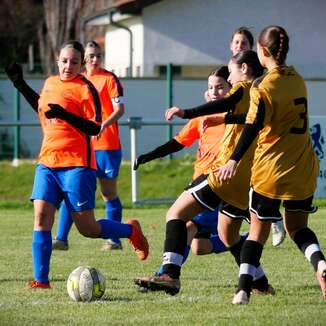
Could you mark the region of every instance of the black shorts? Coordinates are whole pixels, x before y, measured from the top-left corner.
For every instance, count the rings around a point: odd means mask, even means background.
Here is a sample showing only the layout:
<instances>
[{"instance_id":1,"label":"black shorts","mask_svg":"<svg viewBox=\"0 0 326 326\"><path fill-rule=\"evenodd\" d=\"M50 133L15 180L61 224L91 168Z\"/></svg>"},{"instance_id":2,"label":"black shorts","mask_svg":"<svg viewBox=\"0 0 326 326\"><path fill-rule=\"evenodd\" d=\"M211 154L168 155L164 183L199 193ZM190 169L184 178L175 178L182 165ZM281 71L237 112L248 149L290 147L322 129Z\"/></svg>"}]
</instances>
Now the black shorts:
<instances>
[{"instance_id":1,"label":"black shorts","mask_svg":"<svg viewBox=\"0 0 326 326\"><path fill-rule=\"evenodd\" d=\"M203 174L197 178L187 187L184 189L191 193L195 200L203 207L208 210L213 211L218 207L220 212L232 218L237 219L244 219L248 220L249 216L249 210L242 210L229 204L225 202L212 190L208 184L207 178L208 176Z\"/></svg>"},{"instance_id":2,"label":"black shorts","mask_svg":"<svg viewBox=\"0 0 326 326\"><path fill-rule=\"evenodd\" d=\"M245 210L240 209L227 203L223 201L220 203L219 212L233 219L242 219L249 223L250 223L250 214L249 209Z\"/></svg>"},{"instance_id":3,"label":"black shorts","mask_svg":"<svg viewBox=\"0 0 326 326\"><path fill-rule=\"evenodd\" d=\"M265 220L278 221L282 219L282 216L280 212L280 207L282 200L276 199L272 199L257 193L251 187L249 195L249 205L250 211L254 212L260 220ZM312 205L313 197L312 196L304 200L283 200L283 206L285 209L285 211L292 212L297 212L312 213L316 212L318 208Z\"/></svg>"},{"instance_id":4,"label":"black shorts","mask_svg":"<svg viewBox=\"0 0 326 326\"><path fill-rule=\"evenodd\" d=\"M194 198L201 206L208 210L213 211L220 205L221 200L210 187L208 184L207 178L208 176L204 174L202 174L193 181L189 186L185 188Z\"/></svg>"}]
</instances>

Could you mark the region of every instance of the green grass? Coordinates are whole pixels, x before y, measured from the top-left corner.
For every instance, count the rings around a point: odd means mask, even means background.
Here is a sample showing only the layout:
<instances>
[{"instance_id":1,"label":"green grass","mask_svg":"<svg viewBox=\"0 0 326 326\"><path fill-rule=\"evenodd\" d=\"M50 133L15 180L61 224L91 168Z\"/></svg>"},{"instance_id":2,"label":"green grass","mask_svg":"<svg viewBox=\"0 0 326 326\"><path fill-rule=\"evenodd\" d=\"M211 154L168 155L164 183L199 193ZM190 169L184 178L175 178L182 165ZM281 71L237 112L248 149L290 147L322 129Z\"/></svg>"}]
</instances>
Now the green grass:
<instances>
[{"instance_id":1,"label":"green grass","mask_svg":"<svg viewBox=\"0 0 326 326\"><path fill-rule=\"evenodd\" d=\"M303 256L288 239L278 248L273 248L268 240L262 260L270 281L276 289L277 296L252 297L250 306L232 306L230 302L236 285L238 271L230 254L199 256L191 255L183 269L181 279L182 287L180 293L173 297L163 293L140 293L132 281L134 277L152 274L160 264L163 245L165 208L127 209L124 212L125 217L135 217L140 220L151 246L151 252L147 261L139 262L127 242L123 240L124 251L115 252L103 252L99 250L103 240L82 238L73 227L70 239L70 250L66 252L53 252L50 277L54 288L50 290L28 290L23 287L32 276L31 255L32 209L0 209L0 249L0 325L182 325L323 325L325 321L325 304L322 300L320 290L311 268ZM76 303L71 301L66 291L66 280L70 272L79 265L89 265L100 269L107 278L107 290L102 300L90 303ZM316 231L322 245L326 247L326 227L324 221L326 209L322 209L316 214L311 216L311 226ZM97 210L97 216L104 212Z\"/></svg>"},{"instance_id":2,"label":"green grass","mask_svg":"<svg viewBox=\"0 0 326 326\"><path fill-rule=\"evenodd\" d=\"M230 254L199 256L190 255L188 260L182 271L181 281L182 287L180 293L174 297L161 293L140 293L133 283L133 278L137 276L150 275L157 269L161 261L165 227L164 220L167 206L153 207L132 207L130 197L130 165L126 164L122 166L119 182L120 193L124 206L124 218L134 217L139 219L150 242L151 252L147 261L139 262L127 241L123 240L124 251L115 252L101 252L102 240L84 238L73 228L70 238L70 250L66 252L53 252L50 275L53 290L25 290L25 283L32 278L31 249L31 239L33 220L33 207L28 201L33 183L34 165L27 164L14 168L4 161L0 165L0 231L0 325L176 325L325 325L325 304L322 300L320 290L312 269L293 243L287 238L279 248L273 248L269 241L265 248L262 261L270 282L276 289L277 293L276 297L253 297L249 306L234 307L230 303L236 286L238 270ZM139 173L141 198L175 198L192 177L192 158L187 158L170 162L166 160L151 163L141 167ZM97 267L107 277L107 291L101 301L89 303L76 303L71 301L66 290L66 281L70 272L79 265L87 265ZM316 232L322 246L326 248L326 227L325 222L326 208L321 208L318 213L311 216L310 225ZM104 217L104 211L99 209L95 211L97 217ZM325 206L326 200L317 200L318 205ZM104 207L98 195L97 206Z\"/></svg>"}]
</instances>

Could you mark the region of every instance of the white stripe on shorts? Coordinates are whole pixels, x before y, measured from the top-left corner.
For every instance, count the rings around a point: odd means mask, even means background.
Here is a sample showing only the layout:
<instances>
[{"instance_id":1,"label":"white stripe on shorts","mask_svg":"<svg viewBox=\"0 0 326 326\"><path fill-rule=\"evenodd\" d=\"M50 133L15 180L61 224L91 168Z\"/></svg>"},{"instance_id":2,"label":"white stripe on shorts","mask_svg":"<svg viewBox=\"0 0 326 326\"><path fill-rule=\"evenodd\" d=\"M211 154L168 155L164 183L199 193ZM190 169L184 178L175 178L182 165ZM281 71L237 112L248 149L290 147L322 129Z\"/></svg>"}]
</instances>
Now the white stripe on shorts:
<instances>
[{"instance_id":1,"label":"white stripe on shorts","mask_svg":"<svg viewBox=\"0 0 326 326\"><path fill-rule=\"evenodd\" d=\"M178 254L173 252L164 252L163 256L163 260L162 265L171 264L172 264L176 265L181 266L183 261L183 255Z\"/></svg>"},{"instance_id":2,"label":"white stripe on shorts","mask_svg":"<svg viewBox=\"0 0 326 326\"><path fill-rule=\"evenodd\" d=\"M213 211L216 209L208 205L200 199L196 193L196 191L201 189L208 185L208 180L206 179L199 184L187 190L188 191L195 197L198 202L211 211Z\"/></svg>"},{"instance_id":3,"label":"white stripe on shorts","mask_svg":"<svg viewBox=\"0 0 326 326\"><path fill-rule=\"evenodd\" d=\"M245 263L241 263L239 273L239 277L242 274L247 274L253 276L251 277L255 277L256 271L256 267L250 264Z\"/></svg>"},{"instance_id":4,"label":"white stripe on shorts","mask_svg":"<svg viewBox=\"0 0 326 326\"><path fill-rule=\"evenodd\" d=\"M306 258L307 258L309 262L310 260L310 259L313 253L318 252L316 251L321 251L320 246L317 244L312 244L310 245L306 248L305 253L304 253Z\"/></svg>"}]
</instances>

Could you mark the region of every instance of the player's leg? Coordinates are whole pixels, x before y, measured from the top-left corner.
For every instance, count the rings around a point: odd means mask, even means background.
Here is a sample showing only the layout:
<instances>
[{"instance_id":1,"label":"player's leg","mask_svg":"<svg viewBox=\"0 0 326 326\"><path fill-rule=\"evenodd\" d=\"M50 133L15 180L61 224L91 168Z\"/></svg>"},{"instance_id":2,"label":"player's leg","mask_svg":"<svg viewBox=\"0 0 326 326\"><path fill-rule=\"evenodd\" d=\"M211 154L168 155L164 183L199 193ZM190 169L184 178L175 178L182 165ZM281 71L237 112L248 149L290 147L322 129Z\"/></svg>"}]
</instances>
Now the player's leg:
<instances>
[{"instance_id":1,"label":"player's leg","mask_svg":"<svg viewBox=\"0 0 326 326\"><path fill-rule=\"evenodd\" d=\"M108 239L113 237L120 238L127 238L135 250L140 260L144 260L147 258L149 251L148 243L142 232L138 221L134 220L129 220L125 223L122 223L107 219L101 219L97 221L94 216L96 181L96 171L86 168L72 168L64 172L64 177L61 178L65 192L65 200L69 210L72 212L72 217L79 232L86 237Z\"/></svg>"},{"instance_id":2,"label":"player's leg","mask_svg":"<svg viewBox=\"0 0 326 326\"><path fill-rule=\"evenodd\" d=\"M325 257L321 249L316 235L308 226L308 214L317 211L316 207L312 206L312 197L306 200L300 201L284 201L285 211L285 225L288 233L291 238L296 244L301 252L302 252L313 267L322 290L323 299L326 299L326 266Z\"/></svg>"},{"instance_id":3,"label":"player's leg","mask_svg":"<svg viewBox=\"0 0 326 326\"><path fill-rule=\"evenodd\" d=\"M118 196L117 179L118 176L122 158L122 152L119 148L119 150L107 150L95 151L96 158L97 164L97 176L99 179L102 197L105 203L106 213L106 218L118 222L122 222L122 205L119 196ZM121 242L119 238L109 238L106 242L102 248L102 250L122 249Z\"/></svg>"},{"instance_id":4,"label":"player's leg","mask_svg":"<svg viewBox=\"0 0 326 326\"><path fill-rule=\"evenodd\" d=\"M269 235L271 223L282 218L279 210L280 204L280 200L271 199L254 192L251 188L250 195L250 199L251 221L249 235L242 247L240 256L241 260L239 276L238 288L232 302L234 304L245 304L249 303L249 300L254 278L257 272L257 268L261 264L259 263L262 253L263 247Z\"/></svg>"},{"instance_id":5,"label":"player's leg","mask_svg":"<svg viewBox=\"0 0 326 326\"><path fill-rule=\"evenodd\" d=\"M218 207L214 211L206 210L198 215L193 219L193 223L197 224L198 231L195 235L191 245L192 252L196 255L204 255L212 253L216 253L216 254L228 251L228 249L221 240L218 234L217 230L218 212Z\"/></svg>"},{"instance_id":6,"label":"player's leg","mask_svg":"<svg viewBox=\"0 0 326 326\"><path fill-rule=\"evenodd\" d=\"M207 176L203 175L195 180L178 198L168 211L166 218L166 236L164 245L163 264L163 274L159 276L154 276L141 278L141 286L153 290L164 291L172 295L178 293L180 289L180 282L179 280L183 258L184 249L187 243L187 233L186 222L188 221L205 209L209 209L213 211L219 203L220 199L210 188L207 181Z\"/></svg>"},{"instance_id":7,"label":"player's leg","mask_svg":"<svg viewBox=\"0 0 326 326\"><path fill-rule=\"evenodd\" d=\"M34 224L32 240L32 255L34 276L34 280L27 284L27 288L50 288L49 275L50 265L50 261L52 250L52 243L51 230L53 225L56 208L59 207L62 195L51 170L40 164L36 167L33 190L31 197L34 207Z\"/></svg>"},{"instance_id":8,"label":"player's leg","mask_svg":"<svg viewBox=\"0 0 326 326\"><path fill-rule=\"evenodd\" d=\"M57 229L57 234L55 238L52 242L52 249L55 250L68 250L69 247L68 242L68 236L72 226L73 222L72 218L71 213L68 209L66 203L65 205L65 201L63 201L60 207L59 214L58 224Z\"/></svg>"}]
</instances>

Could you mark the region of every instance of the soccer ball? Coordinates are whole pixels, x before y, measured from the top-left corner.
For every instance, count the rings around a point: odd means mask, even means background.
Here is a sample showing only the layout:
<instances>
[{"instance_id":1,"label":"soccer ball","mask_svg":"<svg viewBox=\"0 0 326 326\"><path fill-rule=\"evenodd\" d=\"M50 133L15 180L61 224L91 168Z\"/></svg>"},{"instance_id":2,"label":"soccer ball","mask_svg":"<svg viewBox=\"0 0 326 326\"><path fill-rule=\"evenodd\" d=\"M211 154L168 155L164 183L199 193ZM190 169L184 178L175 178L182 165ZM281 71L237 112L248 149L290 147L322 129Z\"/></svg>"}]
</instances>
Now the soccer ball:
<instances>
[{"instance_id":1,"label":"soccer ball","mask_svg":"<svg viewBox=\"0 0 326 326\"><path fill-rule=\"evenodd\" d=\"M67 281L67 290L69 295L72 300L77 301L87 302L100 299L103 295L105 291L106 282L105 278L100 271L94 268L80 266L73 270L70 274Z\"/></svg>"}]
</instances>

